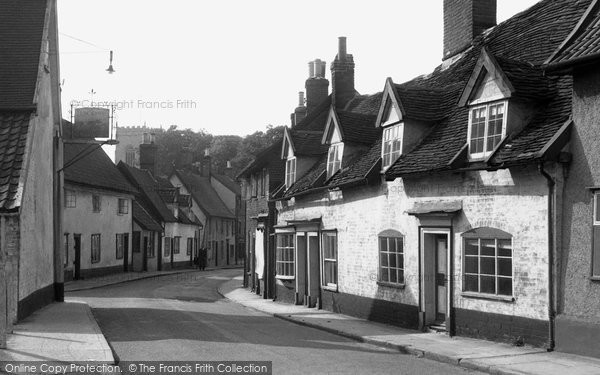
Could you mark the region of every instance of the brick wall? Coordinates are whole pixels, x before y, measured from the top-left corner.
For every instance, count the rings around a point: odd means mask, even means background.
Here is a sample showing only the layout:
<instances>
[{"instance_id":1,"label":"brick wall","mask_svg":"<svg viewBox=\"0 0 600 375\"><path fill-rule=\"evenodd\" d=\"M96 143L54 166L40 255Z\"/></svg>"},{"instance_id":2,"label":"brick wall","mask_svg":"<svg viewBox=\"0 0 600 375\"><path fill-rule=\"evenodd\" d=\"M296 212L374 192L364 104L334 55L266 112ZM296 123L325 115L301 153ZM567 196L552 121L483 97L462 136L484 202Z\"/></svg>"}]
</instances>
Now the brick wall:
<instances>
[{"instance_id":1,"label":"brick wall","mask_svg":"<svg viewBox=\"0 0 600 375\"><path fill-rule=\"evenodd\" d=\"M404 181L400 179L378 186L367 186L344 191L320 193L290 201L279 211L278 224L284 224L289 220L307 220L321 217L323 230L336 229L338 234L338 287L340 293L412 306L419 306L419 230L420 220L405 213L416 202L431 201L462 200L463 210L454 221L454 255L455 273L454 306L462 309L516 316L539 320L547 320L547 250L547 183L535 167L493 172L472 172L461 174L447 174ZM491 226L513 234L514 302L468 298L461 295L462 249L461 233L480 226ZM378 285L378 234L387 229L397 230L405 236L404 262L406 282L403 289Z\"/></svg>"},{"instance_id":2,"label":"brick wall","mask_svg":"<svg viewBox=\"0 0 600 375\"><path fill-rule=\"evenodd\" d=\"M444 0L444 47L443 54L444 58L449 58L460 52L469 46L474 37L496 24L496 0Z\"/></svg>"}]
</instances>

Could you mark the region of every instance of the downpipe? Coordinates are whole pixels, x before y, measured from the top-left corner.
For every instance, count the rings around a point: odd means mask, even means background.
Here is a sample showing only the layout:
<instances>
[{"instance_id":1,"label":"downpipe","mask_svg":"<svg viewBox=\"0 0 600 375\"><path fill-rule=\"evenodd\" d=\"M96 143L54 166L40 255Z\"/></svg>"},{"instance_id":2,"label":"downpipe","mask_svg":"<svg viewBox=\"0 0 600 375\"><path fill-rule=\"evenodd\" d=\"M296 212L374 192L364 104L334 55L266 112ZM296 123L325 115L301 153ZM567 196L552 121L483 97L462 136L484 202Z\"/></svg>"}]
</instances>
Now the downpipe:
<instances>
[{"instance_id":1,"label":"downpipe","mask_svg":"<svg viewBox=\"0 0 600 375\"><path fill-rule=\"evenodd\" d=\"M555 193L555 187L556 183L554 179L544 168L544 163L540 162L538 169L542 176L547 180L548 186L548 314L549 318L548 335L548 340L547 351L553 351L555 347L555 332L554 283L554 234L554 207L553 200Z\"/></svg>"}]
</instances>

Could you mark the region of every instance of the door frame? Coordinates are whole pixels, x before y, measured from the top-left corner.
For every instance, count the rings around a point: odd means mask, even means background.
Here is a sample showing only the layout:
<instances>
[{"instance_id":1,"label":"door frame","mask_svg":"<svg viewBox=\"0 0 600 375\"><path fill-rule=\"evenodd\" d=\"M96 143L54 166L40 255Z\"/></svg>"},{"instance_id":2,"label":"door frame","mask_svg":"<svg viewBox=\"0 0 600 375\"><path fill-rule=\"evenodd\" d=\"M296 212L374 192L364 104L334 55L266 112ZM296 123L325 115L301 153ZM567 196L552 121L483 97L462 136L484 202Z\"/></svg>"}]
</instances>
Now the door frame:
<instances>
[{"instance_id":1,"label":"door frame","mask_svg":"<svg viewBox=\"0 0 600 375\"><path fill-rule=\"evenodd\" d=\"M446 275L447 279L446 299L447 303L446 310L446 317L445 321L447 334L451 336L454 334L453 323L453 310L454 266L453 262L454 256L454 251L453 230L451 226L419 226L419 328L424 329L426 325L425 320L425 316L424 295L425 291L424 268L424 247L425 243L424 238L425 234L437 234L446 235L448 240L447 245L447 271Z\"/></svg>"}]
</instances>

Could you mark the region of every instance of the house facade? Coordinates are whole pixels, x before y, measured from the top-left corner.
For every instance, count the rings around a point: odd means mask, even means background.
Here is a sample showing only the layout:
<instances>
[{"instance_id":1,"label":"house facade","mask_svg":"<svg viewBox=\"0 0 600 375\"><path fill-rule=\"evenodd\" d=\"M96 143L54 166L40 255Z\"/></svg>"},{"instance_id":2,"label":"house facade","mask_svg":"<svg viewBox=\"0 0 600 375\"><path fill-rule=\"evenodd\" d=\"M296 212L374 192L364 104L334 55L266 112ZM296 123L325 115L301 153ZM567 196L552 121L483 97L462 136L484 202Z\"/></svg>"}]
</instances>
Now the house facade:
<instances>
[{"instance_id":1,"label":"house facade","mask_svg":"<svg viewBox=\"0 0 600 375\"><path fill-rule=\"evenodd\" d=\"M64 148L65 169L64 210L65 277L75 279L94 277L113 273L130 271L132 259L133 200L137 192L133 186L127 182L98 143L88 142L66 141Z\"/></svg>"},{"instance_id":2,"label":"house facade","mask_svg":"<svg viewBox=\"0 0 600 375\"><path fill-rule=\"evenodd\" d=\"M275 201L274 275L275 299L414 328L435 330L450 334L561 349L561 332L572 326L595 327L597 316L589 297L594 293L593 259L595 227L593 215L598 183L593 177L596 159L598 136L591 129L596 113L593 68L570 68L571 74L550 71L547 61L578 35L571 36L583 21L595 19L595 1L543 1L496 26L496 1L444 1L444 61L433 72L398 85L388 78L381 93L360 96L354 89L354 60L347 50L345 38L340 38L337 55L332 64L332 93L284 134L280 159L286 163L285 191ZM588 232L584 237L565 235L565 227L573 233ZM579 147L573 131L586 135ZM585 253L588 264L579 264Z\"/></svg>"},{"instance_id":3,"label":"house facade","mask_svg":"<svg viewBox=\"0 0 600 375\"><path fill-rule=\"evenodd\" d=\"M572 115L573 122L570 134L570 143L568 148L569 164L563 187L563 201L561 214L559 246L561 250L556 259L556 344L558 350L579 354L600 357L600 351L594 342L600 333L600 316L599 309L600 287L599 281L600 269L600 142L598 123L600 103L600 93L598 86L600 75L597 66L599 56L595 49L600 39L596 26L600 17L598 2L592 2L577 27L573 29L566 40L547 62L547 72L551 75L565 75L573 78Z\"/></svg>"},{"instance_id":4,"label":"house facade","mask_svg":"<svg viewBox=\"0 0 600 375\"><path fill-rule=\"evenodd\" d=\"M203 226L203 232L198 242L199 249L206 249L207 266L218 267L236 264L236 245L238 238L238 220L234 212L229 209L226 203L222 200L218 190L229 190L236 197L232 200L237 207L239 199L239 188L234 191L228 189L221 183L215 187L211 165L210 156L206 156L199 166L189 166L185 169L175 169L169 178L170 183L177 188L181 195L191 196L191 204L190 211ZM221 180L227 178L226 176L219 176ZM227 197L221 192L227 202Z\"/></svg>"},{"instance_id":5,"label":"house facade","mask_svg":"<svg viewBox=\"0 0 600 375\"><path fill-rule=\"evenodd\" d=\"M6 333L12 331L12 324L52 301L63 299L61 212L60 198L62 189L61 180L57 173L62 167L61 121L56 9L56 1L5 1L0 6L0 45L4 46L0 62L0 157L0 162L3 166L0 176L0 282L0 299L7 302L0 304L0 347L6 347Z\"/></svg>"}]
</instances>

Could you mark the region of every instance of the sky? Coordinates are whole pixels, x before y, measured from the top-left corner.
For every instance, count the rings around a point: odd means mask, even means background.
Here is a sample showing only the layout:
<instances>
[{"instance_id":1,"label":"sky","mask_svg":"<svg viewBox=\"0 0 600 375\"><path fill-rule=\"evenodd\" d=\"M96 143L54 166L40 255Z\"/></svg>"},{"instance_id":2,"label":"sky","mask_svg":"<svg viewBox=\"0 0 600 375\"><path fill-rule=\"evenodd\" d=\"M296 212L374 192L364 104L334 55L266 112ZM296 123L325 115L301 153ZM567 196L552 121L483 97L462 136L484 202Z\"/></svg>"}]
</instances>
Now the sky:
<instances>
[{"instance_id":1,"label":"sky","mask_svg":"<svg viewBox=\"0 0 600 375\"><path fill-rule=\"evenodd\" d=\"M209 1L187 0L59 0L58 5L63 117L70 119L72 106L114 104L117 126L177 127L181 129L203 130L216 135L247 135L271 125L289 125L290 115L298 104L298 92L303 90L308 74L308 62L318 58L327 62L327 77L330 81L330 63L337 54L338 36L347 36L347 52L353 54L355 63L355 87L362 95L382 91L387 76L399 83L429 72L441 63L443 29L442 0L401 1L397 0L306 0L299 2L276 0L229 0ZM535 4L538 0L498 0L498 23ZM114 74L107 74L111 49L114 53L113 61Z\"/></svg>"}]
</instances>

